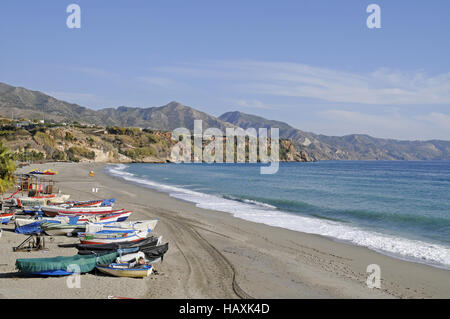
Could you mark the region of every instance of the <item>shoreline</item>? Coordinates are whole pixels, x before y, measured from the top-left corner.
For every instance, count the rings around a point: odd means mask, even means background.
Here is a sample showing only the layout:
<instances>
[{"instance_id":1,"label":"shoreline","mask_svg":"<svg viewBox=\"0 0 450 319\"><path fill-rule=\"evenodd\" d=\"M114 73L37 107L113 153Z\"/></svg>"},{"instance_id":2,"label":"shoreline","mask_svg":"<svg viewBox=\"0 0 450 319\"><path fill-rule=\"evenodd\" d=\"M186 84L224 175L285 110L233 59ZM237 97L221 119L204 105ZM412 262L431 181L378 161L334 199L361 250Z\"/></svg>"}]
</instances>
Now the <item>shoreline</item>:
<instances>
[{"instance_id":1,"label":"shoreline","mask_svg":"<svg viewBox=\"0 0 450 319\"><path fill-rule=\"evenodd\" d=\"M172 195L171 191L165 190L167 187L174 188L178 193L178 188L191 192L193 190L185 189L185 188L168 184L161 184L148 179L148 181L161 187L156 186L135 180L130 180L116 172L122 169L116 168L115 173L107 172L108 168L121 165L130 165L135 163L127 163L129 164L120 163L108 163L110 164L105 164L102 170L106 175L115 179L120 180L132 185L145 188L157 192L161 194L165 194L176 200L191 204L200 209L211 210L217 213L225 213L235 218L282 229L298 232L304 234L316 235L335 242L354 246L366 248L374 252L390 257L404 261L421 264L440 269L450 270L450 265L435 262L425 259L421 260L420 258L406 255L381 249L381 248L370 247L356 243L350 240L323 234L299 230L267 223L263 221L256 221L238 216L234 215L232 211L210 209L202 207L200 203L180 197L174 196ZM280 210L281 213L297 217L297 214ZM210 194L199 192L199 194L203 194L215 197L215 196L220 197L220 195ZM427 242L423 242L424 244L433 245L433 244ZM260 203L258 204L269 205L264 203ZM234 201L232 198L228 200ZM275 206L271 208L277 209Z\"/></svg>"},{"instance_id":2,"label":"shoreline","mask_svg":"<svg viewBox=\"0 0 450 319\"><path fill-rule=\"evenodd\" d=\"M82 283L85 277L96 283L97 289L89 285L80 291L64 288L65 278L59 278L15 280L4 276L5 268L11 272L16 258L33 257L46 257L75 254L76 250L51 247L45 256L42 252L24 253L12 253L11 243L19 244L25 237L5 231L0 243L0 254L7 257L8 267L0 266L0 296L16 298L13 293L4 290L23 289L28 286L41 298L52 296L50 282L57 282L61 290L56 298L102 298L92 292L113 285L117 291L116 295L126 295L141 298L324 298L450 298L450 271L425 264L402 260L382 254L364 247L338 241L319 235L303 233L278 227L261 224L234 217L229 213L198 208L193 203L174 198L168 194L154 189L142 187L104 173L105 167L116 163L49 163L43 165L61 173L51 178L57 181L61 190L72 195L71 199L79 199L115 197L117 207L134 210L130 220L156 217L161 218L155 231L159 235L163 235L163 242L169 242L169 250L163 262L154 267L161 274L139 282L88 274L82 276ZM365 271L369 264L379 264L381 269L381 289L369 289L365 283L369 274ZM74 242L72 238L54 237L57 241ZM136 286L146 289L143 294L135 293ZM93 187L99 187L99 193L94 195L89 191ZM31 292L20 296L24 298L34 298ZM91 170L95 171L95 177L89 178L87 173ZM4 244L5 236L10 243L7 248ZM41 164L32 167L43 168ZM123 285L118 286L119 280Z\"/></svg>"}]
</instances>

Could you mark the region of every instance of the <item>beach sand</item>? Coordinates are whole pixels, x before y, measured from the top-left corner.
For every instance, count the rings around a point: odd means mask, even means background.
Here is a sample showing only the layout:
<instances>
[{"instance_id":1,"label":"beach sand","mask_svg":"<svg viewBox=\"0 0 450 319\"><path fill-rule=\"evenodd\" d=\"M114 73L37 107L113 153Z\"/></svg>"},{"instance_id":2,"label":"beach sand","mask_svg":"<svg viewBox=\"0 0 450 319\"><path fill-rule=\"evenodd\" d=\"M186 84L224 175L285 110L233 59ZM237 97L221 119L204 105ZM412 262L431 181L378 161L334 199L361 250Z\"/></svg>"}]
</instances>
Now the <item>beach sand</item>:
<instances>
[{"instance_id":1,"label":"beach sand","mask_svg":"<svg viewBox=\"0 0 450 319\"><path fill-rule=\"evenodd\" d=\"M67 256L76 254L77 250L73 248L58 248L56 244L78 242L74 237L47 237L46 242L49 251L27 252L13 252L12 247L20 244L27 237L12 232L13 225L1 226L4 230L0 243L0 298L106 298L110 295L133 298L450 298L450 271L389 257L365 248L335 241L325 237L297 232L235 218L231 214L201 209L190 203L175 199L164 193L134 185L104 174L104 164L52 163L23 168L24 173L32 168L58 170L59 174L50 178L59 181L58 186L63 193L71 194L71 199L79 200L116 197L116 208L124 208L135 211L129 220L160 218L154 234L163 236L163 242L169 242L169 249L162 262L154 265L158 273L144 279L119 278L98 274L82 274L80 280L81 288L69 288L67 284L68 277L50 278L22 278L15 269L15 259L20 258ZM366 281L369 274L366 270L369 264L378 264L381 270L381 288L368 289ZM95 177L89 177L89 170L95 171ZM98 193L92 194L93 187L98 188Z\"/></svg>"}]
</instances>

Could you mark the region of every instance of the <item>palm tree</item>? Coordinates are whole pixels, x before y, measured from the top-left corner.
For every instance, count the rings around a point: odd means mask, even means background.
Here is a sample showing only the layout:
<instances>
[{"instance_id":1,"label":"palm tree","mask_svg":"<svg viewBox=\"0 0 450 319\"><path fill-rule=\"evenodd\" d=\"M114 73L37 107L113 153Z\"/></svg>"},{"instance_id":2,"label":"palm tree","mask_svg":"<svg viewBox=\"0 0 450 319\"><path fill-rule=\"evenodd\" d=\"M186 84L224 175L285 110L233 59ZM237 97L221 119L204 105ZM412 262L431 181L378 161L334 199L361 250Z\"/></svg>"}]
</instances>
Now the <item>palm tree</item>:
<instances>
[{"instance_id":1,"label":"palm tree","mask_svg":"<svg viewBox=\"0 0 450 319\"><path fill-rule=\"evenodd\" d=\"M15 179L14 177L14 173L16 169L16 165L14 160L12 158L10 150L5 146L3 145L3 141L0 141L0 193L3 193L9 189L14 186Z\"/></svg>"}]
</instances>

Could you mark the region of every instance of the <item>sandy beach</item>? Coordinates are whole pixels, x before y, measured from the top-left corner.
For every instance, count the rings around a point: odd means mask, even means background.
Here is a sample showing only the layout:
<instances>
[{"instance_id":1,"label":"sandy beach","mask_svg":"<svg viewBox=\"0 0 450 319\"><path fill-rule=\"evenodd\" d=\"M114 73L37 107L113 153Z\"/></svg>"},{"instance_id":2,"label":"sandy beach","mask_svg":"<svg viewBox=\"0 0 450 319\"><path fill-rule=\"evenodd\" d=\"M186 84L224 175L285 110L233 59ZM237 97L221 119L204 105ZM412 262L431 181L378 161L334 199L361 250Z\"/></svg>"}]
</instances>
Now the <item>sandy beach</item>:
<instances>
[{"instance_id":1,"label":"sandy beach","mask_svg":"<svg viewBox=\"0 0 450 319\"><path fill-rule=\"evenodd\" d=\"M58 170L59 174L53 177L62 193L71 194L71 199L78 200L115 197L117 207L134 211L129 220L160 218L154 234L163 236L163 242L169 242L169 249L162 262L154 265L158 273L144 279L119 278L98 274L85 274L81 276L81 288L67 288L67 277L51 278L25 278L18 275L15 265L16 258L39 258L74 255L78 251L73 248L59 248L57 244L78 242L72 237L47 237L46 242L49 251L27 252L13 252L12 247L20 244L27 237L13 233L13 223L2 225L3 235L0 239L0 298L106 298L111 295L133 298L450 298L450 271L394 258L360 247L335 241L331 239L237 219L230 214L202 209L190 203L175 199L164 193L132 184L104 174L105 164L50 163L45 165L33 165L32 168ZM381 270L381 288L369 289L366 284L368 274L365 269L371 264L378 264ZM91 170L95 171L95 177L88 177ZM93 187L98 188L98 193L92 194ZM24 167L23 171L29 171L30 167Z\"/></svg>"}]
</instances>

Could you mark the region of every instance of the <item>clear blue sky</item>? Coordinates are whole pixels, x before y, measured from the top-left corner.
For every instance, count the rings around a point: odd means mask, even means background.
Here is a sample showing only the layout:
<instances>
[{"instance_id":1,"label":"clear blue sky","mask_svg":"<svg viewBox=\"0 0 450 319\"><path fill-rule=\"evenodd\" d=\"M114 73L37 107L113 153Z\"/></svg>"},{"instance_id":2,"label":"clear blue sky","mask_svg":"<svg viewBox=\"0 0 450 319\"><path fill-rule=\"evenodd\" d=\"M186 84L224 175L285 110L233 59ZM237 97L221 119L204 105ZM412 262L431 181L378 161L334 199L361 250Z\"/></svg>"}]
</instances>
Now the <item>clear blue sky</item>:
<instances>
[{"instance_id":1,"label":"clear blue sky","mask_svg":"<svg viewBox=\"0 0 450 319\"><path fill-rule=\"evenodd\" d=\"M199 1L149 1L53 0L39 1L3 0L0 5L0 82L42 91L61 99L96 109L123 105L142 107L160 106L174 100L217 116L227 111L237 110L287 122L303 130L332 135L366 133L374 136L407 139L450 139L450 0L423 1L299 0L271 1L255 0ZM68 29L66 8L71 2L81 6L81 29ZM381 29L368 29L366 8L371 2L381 6Z\"/></svg>"}]
</instances>

